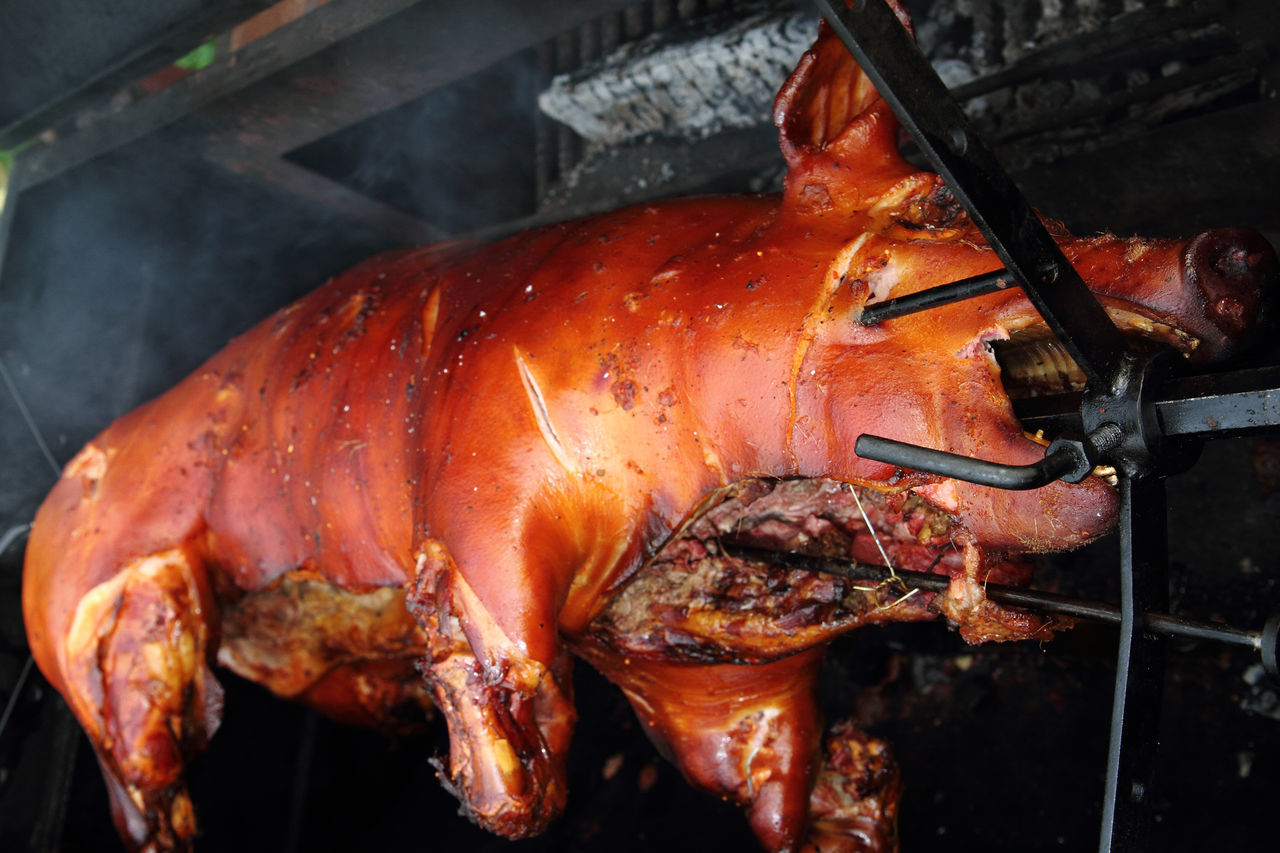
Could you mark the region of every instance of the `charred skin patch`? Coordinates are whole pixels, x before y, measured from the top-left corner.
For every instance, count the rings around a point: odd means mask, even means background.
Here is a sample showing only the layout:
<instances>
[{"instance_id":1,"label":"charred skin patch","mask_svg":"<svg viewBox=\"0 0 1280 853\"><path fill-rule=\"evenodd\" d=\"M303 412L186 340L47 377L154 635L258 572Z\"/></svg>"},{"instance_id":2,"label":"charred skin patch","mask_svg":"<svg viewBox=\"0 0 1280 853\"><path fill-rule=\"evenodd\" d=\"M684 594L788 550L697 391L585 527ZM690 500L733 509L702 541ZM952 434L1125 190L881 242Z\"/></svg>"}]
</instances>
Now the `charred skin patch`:
<instances>
[{"instance_id":1,"label":"charred skin patch","mask_svg":"<svg viewBox=\"0 0 1280 853\"><path fill-rule=\"evenodd\" d=\"M953 543L954 523L950 516L909 491L887 493L826 479L759 479L739 481L711 496L593 622L589 633L625 655L692 662L757 663L772 661L833 639L837 635L865 624L929 620L938 616L933 594L910 594L900 584L869 582L734 557L726 554L726 544L853 560L869 564L924 571L964 580L968 573L963 549ZM985 554L982 581L1025 585L1030 579L1030 565L1022 558ZM1000 609L987 615L1010 622L1011 630L1023 623L1023 614Z\"/></svg>"}]
</instances>

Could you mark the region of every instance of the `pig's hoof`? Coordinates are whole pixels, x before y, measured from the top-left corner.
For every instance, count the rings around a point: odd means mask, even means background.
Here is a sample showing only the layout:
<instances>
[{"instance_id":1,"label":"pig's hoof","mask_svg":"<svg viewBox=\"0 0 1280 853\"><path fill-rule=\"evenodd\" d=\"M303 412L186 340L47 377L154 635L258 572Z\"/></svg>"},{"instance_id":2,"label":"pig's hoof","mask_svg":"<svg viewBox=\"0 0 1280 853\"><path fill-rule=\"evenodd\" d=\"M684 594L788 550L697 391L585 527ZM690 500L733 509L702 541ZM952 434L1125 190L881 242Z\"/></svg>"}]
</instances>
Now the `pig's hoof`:
<instances>
[{"instance_id":1,"label":"pig's hoof","mask_svg":"<svg viewBox=\"0 0 1280 853\"><path fill-rule=\"evenodd\" d=\"M827 738L824 762L810 796L810 839L805 850L825 853L879 853L898 850L897 815L902 786L900 773L887 742L868 736L846 721L835 726Z\"/></svg>"}]
</instances>

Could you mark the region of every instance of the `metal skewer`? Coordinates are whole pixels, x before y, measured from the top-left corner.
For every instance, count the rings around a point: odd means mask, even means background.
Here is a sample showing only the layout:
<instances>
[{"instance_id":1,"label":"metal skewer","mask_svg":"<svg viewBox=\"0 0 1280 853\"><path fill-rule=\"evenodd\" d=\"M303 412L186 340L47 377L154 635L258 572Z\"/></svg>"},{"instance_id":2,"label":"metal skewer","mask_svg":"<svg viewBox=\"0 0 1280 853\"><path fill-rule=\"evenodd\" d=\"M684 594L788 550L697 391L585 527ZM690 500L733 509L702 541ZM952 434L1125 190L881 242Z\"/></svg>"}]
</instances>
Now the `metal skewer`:
<instances>
[{"instance_id":1,"label":"metal skewer","mask_svg":"<svg viewBox=\"0 0 1280 853\"><path fill-rule=\"evenodd\" d=\"M722 550L727 556L787 568L827 573L855 580L877 583L898 580L908 589L918 589L925 592L941 592L946 590L951 580L948 575L898 569L867 563L724 543ZM1258 652L1268 673L1280 678L1277 662L1277 644L1280 639L1280 613L1272 616L1261 630L1247 630L1227 625L1197 621L1166 613L1150 612L1144 614L1144 631L1168 636L1217 642ZM996 603L1111 625L1121 624L1121 609L1115 605L1084 600L1046 591L990 583L984 585L985 596Z\"/></svg>"}]
</instances>

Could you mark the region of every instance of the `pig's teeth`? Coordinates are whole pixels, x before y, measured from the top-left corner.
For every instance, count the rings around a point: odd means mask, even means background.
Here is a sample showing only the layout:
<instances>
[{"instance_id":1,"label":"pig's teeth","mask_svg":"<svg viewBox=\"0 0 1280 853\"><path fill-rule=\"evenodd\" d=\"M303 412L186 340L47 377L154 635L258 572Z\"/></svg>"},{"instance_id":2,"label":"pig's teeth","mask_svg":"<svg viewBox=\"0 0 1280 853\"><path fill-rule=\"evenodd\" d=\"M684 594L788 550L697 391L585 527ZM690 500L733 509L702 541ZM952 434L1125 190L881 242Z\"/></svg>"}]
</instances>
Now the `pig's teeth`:
<instances>
[{"instance_id":1,"label":"pig's teeth","mask_svg":"<svg viewBox=\"0 0 1280 853\"><path fill-rule=\"evenodd\" d=\"M997 354L1002 370L1002 380L1007 392L1012 397L1021 397L1045 395L1081 390L1085 384L1085 377L1075 363L1055 339L1045 338L997 345Z\"/></svg>"},{"instance_id":2,"label":"pig's teeth","mask_svg":"<svg viewBox=\"0 0 1280 853\"><path fill-rule=\"evenodd\" d=\"M1001 368L1001 380L1008 395L1014 399L1057 394L1083 390L1086 378L1058 340L1040 320L1024 325L1011 327L1011 337L1005 341L992 341L992 350ZM1140 348L1159 345L1172 346L1185 354L1191 352L1199 343L1196 339L1172 326L1120 309L1108 308L1108 313L1132 345Z\"/></svg>"}]
</instances>

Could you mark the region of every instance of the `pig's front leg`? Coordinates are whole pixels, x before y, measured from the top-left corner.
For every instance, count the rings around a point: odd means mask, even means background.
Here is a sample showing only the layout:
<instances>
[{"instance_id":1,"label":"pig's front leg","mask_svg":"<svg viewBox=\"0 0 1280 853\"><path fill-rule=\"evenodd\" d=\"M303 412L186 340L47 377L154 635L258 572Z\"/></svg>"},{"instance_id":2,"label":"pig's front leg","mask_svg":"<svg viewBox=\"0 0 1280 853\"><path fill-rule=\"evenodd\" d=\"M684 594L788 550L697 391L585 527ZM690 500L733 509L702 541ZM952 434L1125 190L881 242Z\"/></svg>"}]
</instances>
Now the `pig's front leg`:
<instances>
[{"instance_id":1,"label":"pig's front leg","mask_svg":"<svg viewBox=\"0 0 1280 853\"><path fill-rule=\"evenodd\" d=\"M823 759L821 715L815 703L814 690L822 649L814 649L770 663L755 665L706 665L620 658L615 652L587 649L586 656L625 692L655 743L695 785L738 802L746 808L753 831L768 850L879 851L896 850L896 817L899 776L884 745L844 725L836 728L828 739Z\"/></svg>"},{"instance_id":2,"label":"pig's front leg","mask_svg":"<svg viewBox=\"0 0 1280 853\"><path fill-rule=\"evenodd\" d=\"M408 606L425 630L429 646L422 671L446 720L450 738L449 778L441 780L459 797L470 819L489 830L513 839L537 834L563 810L567 794L566 757L576 715L571 694L571 660L562 647L548 660L539 660L529 654L535 638L507 636L464 578L447 549L438 540L427 541L418 560L417 576L408 596ZM547 614L546 623L554 631L554 614Z\"/></svg>"},{"instance_id":3,"label":"pig's front leg","mask_svg":"<svg viewBox=\"0 0 1280 853\"><path fill-rule=\"evenodd\" d=\"M188 759L203 748L219 724L223 694L209 667L212 642L209 619L217 613L202 581L203 565L190 549L176 548L127 563L116 575L92 588L79 599L64 646L55 653L66 699L94 746L110 796L113 820L129 849L150 852L188 850L196 831L195 815L183 777ZM76 577L62 580L74 588Z\"/></svg>"}]
</instances>

